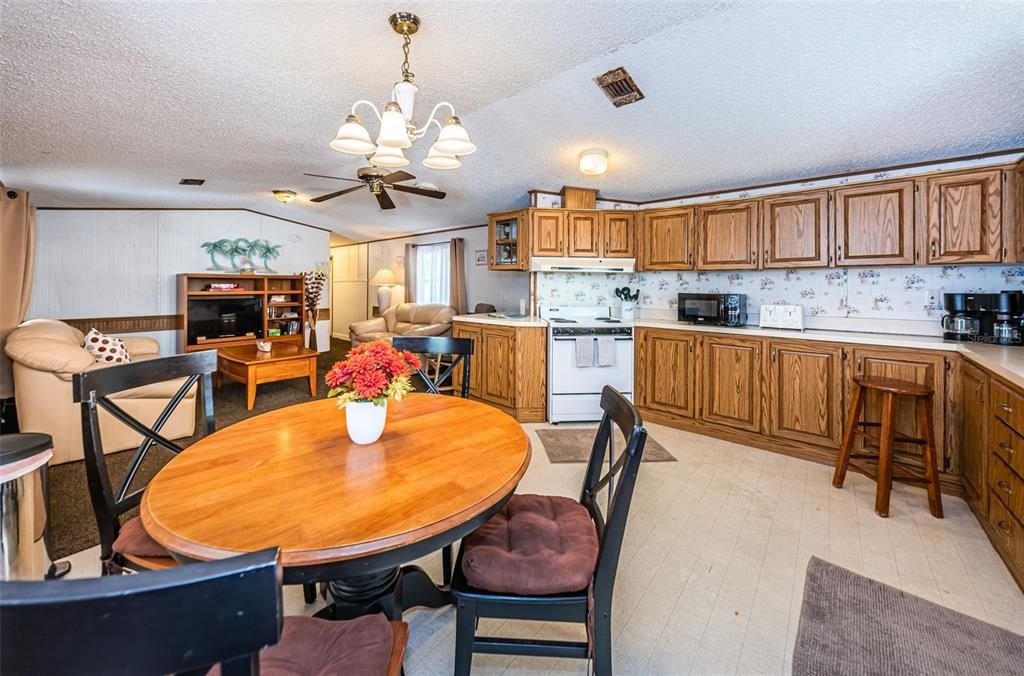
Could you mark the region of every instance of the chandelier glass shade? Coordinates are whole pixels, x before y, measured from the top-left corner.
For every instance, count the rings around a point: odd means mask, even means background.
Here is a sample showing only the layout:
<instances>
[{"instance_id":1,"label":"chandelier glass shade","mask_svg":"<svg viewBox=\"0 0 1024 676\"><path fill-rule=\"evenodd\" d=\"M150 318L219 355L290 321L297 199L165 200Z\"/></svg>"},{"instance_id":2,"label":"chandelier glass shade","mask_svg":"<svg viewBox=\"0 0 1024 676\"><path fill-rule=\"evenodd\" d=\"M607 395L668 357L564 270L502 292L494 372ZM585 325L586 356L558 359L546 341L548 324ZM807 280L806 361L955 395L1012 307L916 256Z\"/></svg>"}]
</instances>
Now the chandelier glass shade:
<instances>
[{"instance_id":1,"label":"chandelier glass shade","mask_svg":"<svg viewBox=\"0 0 1024 676\"><path fill-rule=\"evenodd\" d=\"M355 102L329 147L340 152L368 156L371 163L377 166L391 168L408 166L409 162L402 151L425 136L433 125L439 132L424 161L423 166L434 169L455 169L462 165L457 156L470 154L476 151L476 146L456 115L454 107L446 101L436 104L422 127L415 126L412 122L416 96L419 90L409 69L408 57L412 34L418 30L420 23L418 17L407 12L398 12L388 18L394 30L403 37L403 50L405 57L402 67L402 79L393 86L390 99L381 111L371 101L363 100ZM371 140L371 135L356 112L359 107L371 108L380 124L375 142ZM445 107L450 113L444 126L437 119L438 111Z\"/></svg>"}]
</instances>

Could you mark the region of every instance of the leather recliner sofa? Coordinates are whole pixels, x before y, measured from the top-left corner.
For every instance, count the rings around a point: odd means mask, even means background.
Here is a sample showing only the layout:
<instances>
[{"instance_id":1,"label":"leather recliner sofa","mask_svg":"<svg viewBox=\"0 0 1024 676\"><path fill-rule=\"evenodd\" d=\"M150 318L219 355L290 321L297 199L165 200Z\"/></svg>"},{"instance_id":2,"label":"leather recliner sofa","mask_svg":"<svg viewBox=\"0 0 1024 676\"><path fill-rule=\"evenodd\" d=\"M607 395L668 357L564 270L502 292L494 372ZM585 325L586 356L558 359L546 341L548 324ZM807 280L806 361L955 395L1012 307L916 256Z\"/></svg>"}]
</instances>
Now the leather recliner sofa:
<instances>
[{"instance_id":1,"label":"leather recliner sofa","mask_svg":"<svg viewBox=\"0 0 1024 676\"><path fill-rule=\"evenodd\" d=\"M451 333L452 321L457 312L454 307L440 304L425 304L404 303L390 307L379 317L350 324L349 335L353 347L359 344L379 340L389 340L397 336L443 336Z\"/></svg>"}]
</instances>

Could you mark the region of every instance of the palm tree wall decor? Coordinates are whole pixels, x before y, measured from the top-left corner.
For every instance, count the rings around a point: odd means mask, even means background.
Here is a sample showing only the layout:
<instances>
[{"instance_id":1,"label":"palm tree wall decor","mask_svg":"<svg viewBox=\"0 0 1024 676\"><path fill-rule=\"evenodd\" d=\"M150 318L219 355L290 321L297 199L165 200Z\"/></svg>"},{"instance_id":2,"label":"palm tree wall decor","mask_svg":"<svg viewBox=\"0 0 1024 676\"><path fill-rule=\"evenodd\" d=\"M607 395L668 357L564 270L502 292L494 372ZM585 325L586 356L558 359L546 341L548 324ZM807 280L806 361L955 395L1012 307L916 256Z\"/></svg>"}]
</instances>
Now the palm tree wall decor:
<instances>
[{"instance_id":1,"label":"palm tree wall decor","mask_svg":"<svg viewBox=\"0 0 1024 676\"><path fill-rule=\"evenodd\" d=\"M270 274L277 272L269 266L270 261L279 257L282 245L271 244L267 239L259 239L251 240L244 238L238 238L234 240L224 239L205 242L200 247L210 256L211 265L207 270L221 272L242 272L239 262L239 257L246 261L256 258L262 259L262 267L256 268L255 272Z\"/></svg>"}]
</instances>

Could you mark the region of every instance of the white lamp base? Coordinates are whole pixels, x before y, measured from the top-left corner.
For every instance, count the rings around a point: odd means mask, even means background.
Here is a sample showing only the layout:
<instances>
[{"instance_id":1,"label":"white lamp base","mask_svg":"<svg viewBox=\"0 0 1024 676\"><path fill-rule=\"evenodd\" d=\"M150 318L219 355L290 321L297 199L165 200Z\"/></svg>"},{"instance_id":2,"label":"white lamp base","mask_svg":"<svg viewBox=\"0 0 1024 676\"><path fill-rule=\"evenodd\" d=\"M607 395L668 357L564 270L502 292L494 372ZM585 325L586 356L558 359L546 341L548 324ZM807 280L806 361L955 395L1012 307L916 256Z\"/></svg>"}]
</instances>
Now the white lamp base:
<instances>
[{"instance_id":1,"label":"white lamp base","mask_svg":"<svg viewBox=\"0 0 1024 676\"><path fill-rule=\"evenodd\" d=\"M377 293L378 309L381 314L391 305L391 288L386 286L379 286Z\"/></svg>"}]
</instances>

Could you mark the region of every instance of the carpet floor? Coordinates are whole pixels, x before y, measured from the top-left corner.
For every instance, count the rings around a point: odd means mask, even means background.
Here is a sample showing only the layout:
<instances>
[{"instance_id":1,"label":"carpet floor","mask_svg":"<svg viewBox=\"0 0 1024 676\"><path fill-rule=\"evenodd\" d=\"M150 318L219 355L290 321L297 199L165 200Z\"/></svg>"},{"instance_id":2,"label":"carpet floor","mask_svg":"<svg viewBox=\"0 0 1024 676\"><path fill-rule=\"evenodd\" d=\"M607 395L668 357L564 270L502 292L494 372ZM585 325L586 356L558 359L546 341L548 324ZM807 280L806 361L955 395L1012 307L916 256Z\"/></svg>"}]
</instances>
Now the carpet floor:
<instances>
[{"instance_id":1,"label":"carpet floor","mask_svg":"<svg viewBox=\"0 0 1024 676\"><path fill-rule=\"evenodd\" d=\"M54 466L49 469L49 533L51 557L57 559L99 544L99 536L88 492L84 462L78 461ZM245 410L245 385L226 380L220 389L214 389L215 418L218 430L260 413L311 400L305 378L259 385L254 410ZM132 486L145 486L173 455L162 447L153 447L148 453ZM326 396L327 389L322 377L335 361L343 359L349 348L348 341L332 339L331 350L318 356L318 397ZM135 450L127 450L106 455L106 459L112 483L119 487ZM198 435L178 441L183 447L202 437ZM125 517L134 516L138 510L134 510Z\"/></svg>"}]
</instances>

